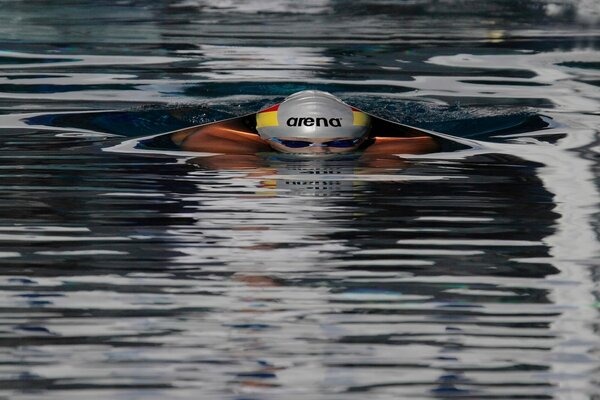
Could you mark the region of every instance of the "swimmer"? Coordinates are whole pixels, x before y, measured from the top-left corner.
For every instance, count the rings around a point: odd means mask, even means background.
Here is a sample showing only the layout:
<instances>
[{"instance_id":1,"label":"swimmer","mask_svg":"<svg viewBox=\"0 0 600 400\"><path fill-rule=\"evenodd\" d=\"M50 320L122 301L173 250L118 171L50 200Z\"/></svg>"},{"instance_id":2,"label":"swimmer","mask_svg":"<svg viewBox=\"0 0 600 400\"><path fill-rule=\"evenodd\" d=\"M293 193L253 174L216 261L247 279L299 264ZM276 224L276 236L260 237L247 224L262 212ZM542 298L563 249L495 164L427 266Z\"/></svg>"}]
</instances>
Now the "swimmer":
<instances>
[{"instance_id":1,"label":"swimmer","mask_svg":"<svg viewBox=\"0 0 600 400\"><path fill-rule=\"evenodd\" d=\"M184 129L170 133L171 141L185 151L226 154L247 155L274 151L302 156L320 157L358 152L364 155L423 154L440 151L444 135L392 122L373 116L347 104L330 93L316 90L306 90L290 95L282 102L253 114Z\"/></svg>"}]
</instances>

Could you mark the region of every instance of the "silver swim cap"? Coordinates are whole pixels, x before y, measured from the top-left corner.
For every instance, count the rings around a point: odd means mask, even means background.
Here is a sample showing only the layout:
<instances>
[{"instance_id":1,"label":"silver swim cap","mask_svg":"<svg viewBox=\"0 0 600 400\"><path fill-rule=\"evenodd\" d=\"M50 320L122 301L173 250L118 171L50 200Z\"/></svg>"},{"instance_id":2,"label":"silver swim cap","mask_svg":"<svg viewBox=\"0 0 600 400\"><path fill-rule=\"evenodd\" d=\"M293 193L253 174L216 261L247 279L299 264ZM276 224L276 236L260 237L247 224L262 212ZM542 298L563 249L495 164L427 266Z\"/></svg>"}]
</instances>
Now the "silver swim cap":
<instances>
[{"instance_id":1,"label":"silver swim cap","mask_svg":"<svg viewBox=\"0 0 600 400\"><path fill-rule=\"evenodd\" d=\"M331 94L326 92L314 90L306 90L289 95L282 103L263 110L257 113L257 130L262 139L279 138L327 139L348 138L359 138L367 134L370 126L370 116L350 106Z\"/></svg>"}]
</instances>

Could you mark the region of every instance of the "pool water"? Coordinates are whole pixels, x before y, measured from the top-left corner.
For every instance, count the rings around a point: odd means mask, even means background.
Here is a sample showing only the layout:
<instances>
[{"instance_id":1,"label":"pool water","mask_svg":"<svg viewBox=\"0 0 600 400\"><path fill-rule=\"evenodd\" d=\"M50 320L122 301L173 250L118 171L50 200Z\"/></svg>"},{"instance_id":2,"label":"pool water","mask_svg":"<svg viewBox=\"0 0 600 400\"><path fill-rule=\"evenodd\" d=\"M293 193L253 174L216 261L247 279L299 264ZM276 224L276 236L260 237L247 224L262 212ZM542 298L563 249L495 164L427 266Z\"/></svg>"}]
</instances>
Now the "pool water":
<instances>
[{"instance_id":1,"label":"pool water","mask_svg":"<svg viewBox=\"0 0 600 400\"><path fill-rule=\"evenodd\" d=\"M388 0L235 1L181 0L144 1L1 1L0 22L0 399L365 399L597 399L600 395L598 163L600 114L600 6L593 0L392 1ZM354 157L302 161L274 154L255 160L188 153L146 146L143 139L180 128L249 113L303 89L326 90L375 115L471 141L472 147L419 156L403 155L367 165Z\"/></svg>"}]
</instances>

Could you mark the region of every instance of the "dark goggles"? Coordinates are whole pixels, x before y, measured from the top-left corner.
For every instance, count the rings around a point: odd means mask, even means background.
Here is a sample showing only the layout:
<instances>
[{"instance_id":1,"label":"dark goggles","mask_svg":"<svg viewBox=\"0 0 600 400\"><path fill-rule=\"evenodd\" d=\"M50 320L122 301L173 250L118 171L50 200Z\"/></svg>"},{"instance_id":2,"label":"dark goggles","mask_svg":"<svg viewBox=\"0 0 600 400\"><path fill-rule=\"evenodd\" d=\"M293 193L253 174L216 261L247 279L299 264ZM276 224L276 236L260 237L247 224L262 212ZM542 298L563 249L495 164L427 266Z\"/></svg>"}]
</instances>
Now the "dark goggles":
<instances>
[{"instance_id":1,"label":"dark goggles","mask_svg":"<svg viewBox=\"0 0 600 400\"><path fill-rule=\"evenodd\" d=\"M359 143L362 138L350 139L342 139L336 140L320 143L314 143L309 141L289 140L282 139L276 138L270 138L269 140L280 144L286 147L293 148L318 147L348 148L352 147Z\"/></svg>"}]
</instances>

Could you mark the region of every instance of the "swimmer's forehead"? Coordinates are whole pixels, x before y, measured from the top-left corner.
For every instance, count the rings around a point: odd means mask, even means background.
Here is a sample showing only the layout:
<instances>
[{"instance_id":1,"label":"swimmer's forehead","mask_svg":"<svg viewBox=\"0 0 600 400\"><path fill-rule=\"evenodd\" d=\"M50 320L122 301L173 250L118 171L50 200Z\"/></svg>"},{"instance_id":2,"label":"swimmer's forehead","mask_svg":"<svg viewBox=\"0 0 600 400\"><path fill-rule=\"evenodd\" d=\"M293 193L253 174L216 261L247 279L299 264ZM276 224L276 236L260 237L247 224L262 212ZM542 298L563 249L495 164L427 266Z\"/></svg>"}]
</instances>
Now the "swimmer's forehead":
<instances>
[{"instance_id":1,"label":"swimmer's forehead","mask_svg":"<svg viewBox=\"0 0 600 400\"><path fill-rule=\"evenodd\" d=\"M330 94L317 91L303 91L289 96L280 104L261 111L257 116L257 129L262 137L299 138L320 138L325 139L354 138L363 136L369 128L370 120L368 115L352 107Z\"/></svg>"}]
</instances>

